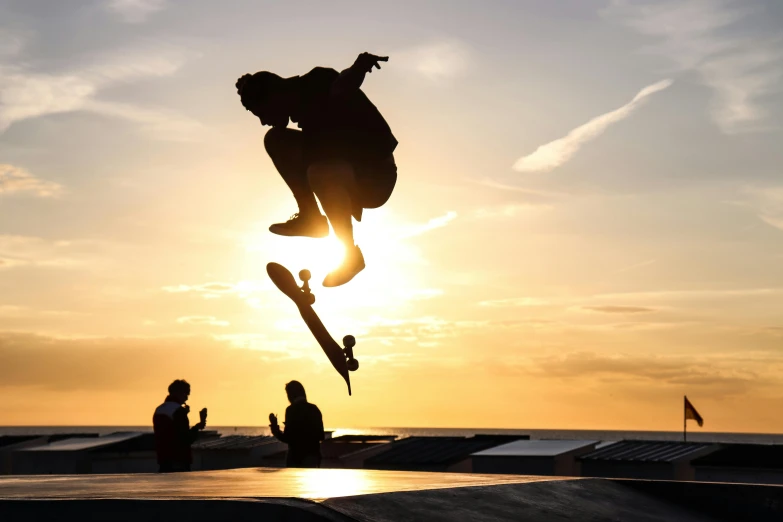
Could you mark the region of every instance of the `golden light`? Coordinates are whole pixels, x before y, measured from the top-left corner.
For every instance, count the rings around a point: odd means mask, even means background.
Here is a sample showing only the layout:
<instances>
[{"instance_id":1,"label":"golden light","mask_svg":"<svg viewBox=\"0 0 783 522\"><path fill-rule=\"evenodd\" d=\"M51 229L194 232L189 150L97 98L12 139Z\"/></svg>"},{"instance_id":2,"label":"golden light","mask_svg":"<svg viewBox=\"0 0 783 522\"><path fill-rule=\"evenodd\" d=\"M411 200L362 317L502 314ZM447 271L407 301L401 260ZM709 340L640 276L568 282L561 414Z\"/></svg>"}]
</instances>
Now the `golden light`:
<instances>
[{"instance_id":1,"label":"golden light","mask_svg":"<svg viewBox=\"0 0 783 522\"><path fill-rule=\"evenodd\" d=\"M317 473L307 472L298 473L295 479L302 495L306 498L327 498L368 493L375 489L373 477L355 470L322 468Z\"/></svg>"}]
</instances>

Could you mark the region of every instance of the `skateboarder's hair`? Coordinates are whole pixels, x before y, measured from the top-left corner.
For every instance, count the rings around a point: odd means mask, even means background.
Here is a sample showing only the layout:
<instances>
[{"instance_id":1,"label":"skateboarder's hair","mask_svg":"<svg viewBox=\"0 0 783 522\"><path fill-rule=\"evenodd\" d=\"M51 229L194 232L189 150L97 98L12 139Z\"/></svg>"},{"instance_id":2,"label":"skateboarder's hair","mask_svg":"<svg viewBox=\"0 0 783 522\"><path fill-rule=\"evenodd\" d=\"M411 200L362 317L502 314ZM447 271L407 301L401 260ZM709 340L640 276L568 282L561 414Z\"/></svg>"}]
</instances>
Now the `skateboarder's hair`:
<instances>
[{"instance_id":1,"label":"skateboarder's hair","mask_svg":"<svg viewBox=\"0 0 783 522\"><path fill-rule=\"evenodd\" d=\"M239 78L236 83L237 91L241 98L243 105L247 106L249 101L262 101L272 92L280 88L283 82L283 78L273 73L266 71L261 71L254 74L246 74Z\"/></svg>"},{"instance_id":2,"label":"skateboarder's hair","mask_svg":"<svg viewBox=\"0 0 783 522\"><path fill-rule=\"evenodd\" d=\"M304 388L302 384L295 380L293 380L286 384L285 389L288 396L292 399L300 397L306 399L306 393Z\"/></svg>"},{"instance_id":3,"label":"skateboarder's hair","mask_svg":"<svg viewBox=\"0 0 783 522\"><path fill-rule=\"evenodd\" d=\"M168 392L172 395L180 392L184 393L189 392L191 387L189 383L183 379L177 379L170 384L168 388Z\"/></svg>"}]
</instances>

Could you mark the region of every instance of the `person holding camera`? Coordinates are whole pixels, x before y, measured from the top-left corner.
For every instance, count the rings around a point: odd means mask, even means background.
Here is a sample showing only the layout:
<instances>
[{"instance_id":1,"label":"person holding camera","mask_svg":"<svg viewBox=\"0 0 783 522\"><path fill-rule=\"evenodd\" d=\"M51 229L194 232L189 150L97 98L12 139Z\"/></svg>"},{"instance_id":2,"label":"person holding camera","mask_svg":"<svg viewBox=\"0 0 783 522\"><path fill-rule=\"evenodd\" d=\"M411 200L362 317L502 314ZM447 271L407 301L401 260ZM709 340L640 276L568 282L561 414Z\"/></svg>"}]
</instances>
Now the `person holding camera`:
<instances>
[{"instance_id":1,"label":"person holding camera","mask_svg":"<svg viewBox=\"0 0 783 522\"><path fill-rule=\"evenodd\" d=\"M179 472L190 471L192 462L191 445L198 437L198 432L206 427L207 409L203 408L200 412L200 422L190 428L188 416L190 408L186 403L191 391L190 384L184 380L175 380L168 388L168 395L165 400L155 411L153 418L153 425L159 472Z\"/></svg>"}]
</instances>

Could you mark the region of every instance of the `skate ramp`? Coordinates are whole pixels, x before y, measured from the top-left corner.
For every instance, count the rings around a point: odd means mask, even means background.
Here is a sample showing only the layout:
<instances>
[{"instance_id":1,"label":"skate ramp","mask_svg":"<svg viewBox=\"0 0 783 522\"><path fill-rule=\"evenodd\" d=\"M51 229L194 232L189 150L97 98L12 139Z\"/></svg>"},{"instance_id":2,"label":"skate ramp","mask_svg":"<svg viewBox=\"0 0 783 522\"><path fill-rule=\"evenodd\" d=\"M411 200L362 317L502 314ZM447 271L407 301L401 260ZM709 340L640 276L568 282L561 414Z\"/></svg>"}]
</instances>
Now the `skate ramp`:
<instances>
[{"instance_id":1,"label":"skate ramp","mask_svg":"<svg viewBox=\"0 0 783 522\"><path fill-rule=\"evenodd\" d=\"M55 519L123 521L185 519L189 521L251 520L309 522L461 521L595 521L683 522L783 520L783 488L773 486L582 479L504 475L488 475L361 470L300 470L251 468L234 470L170 474L51 476L21 476L0 478L0 517L4 522Z\"/></svg>"}]
</instances>

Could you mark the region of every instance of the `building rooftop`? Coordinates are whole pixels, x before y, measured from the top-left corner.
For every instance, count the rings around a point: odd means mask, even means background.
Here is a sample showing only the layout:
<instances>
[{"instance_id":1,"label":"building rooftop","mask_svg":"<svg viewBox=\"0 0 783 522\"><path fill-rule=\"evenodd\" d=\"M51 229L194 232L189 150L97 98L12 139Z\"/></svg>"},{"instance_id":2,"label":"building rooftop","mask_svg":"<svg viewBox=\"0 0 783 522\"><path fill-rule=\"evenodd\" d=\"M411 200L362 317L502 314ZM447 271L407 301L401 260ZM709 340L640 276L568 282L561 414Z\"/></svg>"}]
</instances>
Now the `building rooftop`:
<instances>
[{"instance_id":1,"label":"building rooftop","mask_svg":"<svg viewBox=\"0 0 783 522\"><path fill-rule=\"evenodd\" d=\"M635 462L672 462L690 457L695 457L711 448L718 448L715 444L707 443L660 441L644 441L628 440L626 441L619 441L578 457L581 460L601 460Z\"/></svg>"},{"instance_id":2,"label":"building rooftop","mask_svg":"<svg viewBox=\"0 0 783 522\"><path fill-rule=\"evenodd\" d=\"M390 443L387 449L381 453L365 460L365 466L371 468L375 466L384 465L400 466L405 465L449 465L457 463L475 453L503 443L508 440L504 437L498 440L490 436L484 436L479 438L449 437L410 437Z\"/></svg>"},{"instance_id":3,"label":"building rooftop","mask_svg":"<svg viewBox=\"0 0 783 522\"><path fill-rule=\"evenodd\" d=\"M693 466L712 466L765 469L783 469L783 445L736 444L726 445L707 455L692 460Z\"/></svg>"},{"instance_id":4,"label":"building rooftop","mask_svg":"<svg viewBox=\"0 0 783 522\"><path fill-rule=\"evenodd\" d=\"M0 437L0 449L4 447L10 446L21 443L30 441L40 437L41 436L35 435L5 435Z\"/></svg>"},{"instance_id":5,"label":"building rooftop","mask_svg":"<svg viewBox=\"0 0 783 522\"><path fill-rule=\"evenodd\" d=\"M570 452L578 449L594 447L598 442L593 440L519 440L477 452L472 456L489 457L551 457Z\"/></svg>"},{"instance_id":6,"label":"building rooftop","mask_svg":"<svg viewBox=\"0 0 783 522\"><path fill-rule=\"evenodd\" d=\"M366 435L356 434L354 435L344 435L327 439L333 442L342 443L369 443L390 442L398 438L396 435Z\"/></svg>"},{"instance_id":7,"label":"building rooftop","mask_svg":"<svg viewBox=\"0 0 783 522\"><path fill-rule=\"evenodd\" d=\"M52 451L81 451L90 450L119 443L150 434L144 434L140 432L129 432L125 433L116 433L99 437L73 437L54 441L43 445L20 449L19 451L31 452Z\"/></svg>"},{"instance_id":8,"label":"building rooftop","mask_svg":"<svg viewBox=\"0 0 783 522\"><path fill-rule=\"evenodd\" d=\"M396 436L374 436L348 435L325 440L321 445L321 454L324 459L338 459L350 455L358 454L364 450L368 449L377 450L388 447L396 438Z\"/></svg>"},{"instance_id":9,"label":"building rooftop","mask_svg":"<svg viewBox=\"0 0 783 522\"><path fill-rule=\"evenodd\" d=\"M208 450L244 450L271 443L276 442L274 437L265 435L259 436L231 435L217 438L196 441L192 446L193 449Z\"/></svg>"}]
</instances>

